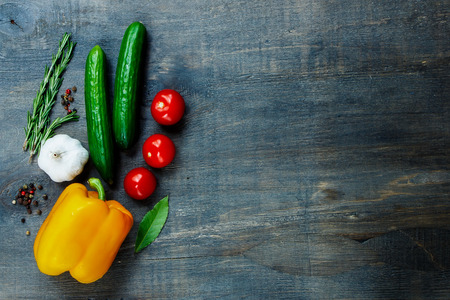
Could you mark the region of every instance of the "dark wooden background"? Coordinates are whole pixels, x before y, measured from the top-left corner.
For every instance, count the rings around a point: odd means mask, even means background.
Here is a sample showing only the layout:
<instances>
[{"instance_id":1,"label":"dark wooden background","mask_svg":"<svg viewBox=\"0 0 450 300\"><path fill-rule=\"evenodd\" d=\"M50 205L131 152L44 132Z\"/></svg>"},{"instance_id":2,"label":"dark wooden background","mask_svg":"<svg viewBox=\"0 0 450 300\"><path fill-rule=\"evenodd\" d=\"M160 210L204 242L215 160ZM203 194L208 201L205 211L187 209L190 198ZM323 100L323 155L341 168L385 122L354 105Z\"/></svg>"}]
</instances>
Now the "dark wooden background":
<instances>
[{"instance_id":1,"label":"dark wooden background","mask_svg":"<svg viewBox=\"0 0 450 300\"><path fill-rule=\"evenodd\" d=\"M450 126L450 82L449 1L285 0L247 0L27 1L0 1L0 237L0 299L159 299L240 299L450 299ZM89 285L79 284L66 273L55 278L39 273L31 250L38 229L62 190L69 184L54 184L22 150L26 116L43 76L44 69L64 32L70 32L77 45L61 89L78 86L73 107L78 109L81 121L63 125L58 131L78 139L87 147L84 101L84 63L89 50L98 43L104 50L108 60L107 74L110 97L121 39L128 24L140 20L148 29L139 123L139 140L130 151L117 153L116 184L107 188L107 198L119 200L135 216L135 223L110 270L101 280ZM179 152L169 167L154 171L159 183L155 194L141 203L125 195L121 182L129 169L145 165L140 152L144 139L157 132L171 136ZM156 125L148 109L155 93L164 88L176 89L184 96L188 107L183 121L171 129ZM159 238L140 254L132 253L139 220L167 193L170 197L170 216ZM42 216L27 214L24 208L10 203L17 189L28 181L41 183L50 200L41 201ZM84 183L97 172L89 162L84 172L75 181ZM59 103L53 108L52 119L65 112Z\"/></svg>"}]
</instances>

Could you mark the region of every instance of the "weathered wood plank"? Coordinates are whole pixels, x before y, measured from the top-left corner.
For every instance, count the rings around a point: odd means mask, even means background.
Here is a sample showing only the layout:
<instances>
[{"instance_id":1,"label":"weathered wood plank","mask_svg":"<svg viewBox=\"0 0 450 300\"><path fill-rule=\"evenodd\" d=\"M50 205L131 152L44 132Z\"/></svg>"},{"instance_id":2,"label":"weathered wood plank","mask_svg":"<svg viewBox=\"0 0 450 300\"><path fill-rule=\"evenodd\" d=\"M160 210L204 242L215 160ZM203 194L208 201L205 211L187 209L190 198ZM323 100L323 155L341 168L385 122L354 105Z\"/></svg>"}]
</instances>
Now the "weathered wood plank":
<instances>
[{"instance_id":1,"label":"weathered wood plank","mask_svg":"<svg viewBox=\"0 0 450 300\"><path fill-rule=\"evenodd\" d=\"M120 1L116 3L101 1L46 1L26 3L15 1L0 3L0 166L0 299L80 298L117 299L155 298L348 299L448 299L450 208L449 200L450 170L450 102L449 3L445 1L317 1L293 0L271 1ZM135 20L143 22L148 31L139 123L142 131L134 148L117 156L116 183L107 188L107 198L120 200L134 215L135 223L110 271L100 281L89 285L78 284L67 274L52 278L38 272L31 250L37 230L66 184L55 184L21 151L26 116L45 69L64 31L71 32L77 44L72 62L64 75L63 87L78 86L74 104L82 117L79 122L65 125L57 131L78 139L87 147L84 101L84 64L88 51L98 43L108 56L107 74L110 96L121 38L126 27ZM129 169L144 165L139 149L147 136L158 131L171 137L179 150L173 164L162 170L153 170L160 181L154 196L140 203L127 197L120 183ZM170 217L159 238L139 255L132 254L138 221L159 199L170 194ZM186 98L187 108L184 120L173 128L159 127L148 112L152 97L162 88L175 88ZM16 188L27 182L41 182L50 200L41 202L42 216L26 214L24 208L10 204ZM82 182L98 174L91 162L75 181ZM64 113L56 104L52 117Z\"/></svg>"}]
</instances>

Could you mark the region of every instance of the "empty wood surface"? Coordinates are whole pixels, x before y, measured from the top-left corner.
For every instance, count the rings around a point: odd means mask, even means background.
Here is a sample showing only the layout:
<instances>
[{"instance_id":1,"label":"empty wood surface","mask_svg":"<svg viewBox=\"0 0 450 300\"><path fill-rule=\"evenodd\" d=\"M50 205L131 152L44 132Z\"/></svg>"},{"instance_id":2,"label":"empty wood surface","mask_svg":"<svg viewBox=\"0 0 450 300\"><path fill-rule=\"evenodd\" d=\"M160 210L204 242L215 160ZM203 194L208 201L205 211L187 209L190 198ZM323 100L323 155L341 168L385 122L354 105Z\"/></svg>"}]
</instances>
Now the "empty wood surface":
<instances>
[{"instance_id":1,"label":"empty wood surface","mask_svg":"<svg viewBox=\"0 0 450 300\"><path fill-rule=\"evenodd\" d=\"M9 299L433 299L450 299L450 122L450 34L449 1L249 0L54 1L10 1L0 1L0 255L0 299ZM56 132L70 134L88 148L84 101L84 61L91 48L99 44L107 56L107 81L110 100L121 39L128 24L140 20L147 28L139 110L139 139L129 151L116 153L115 184L106 188L107 199L116 199L131 211L136 221L106 276L94 283L83 286L66 273L53 278L38 272L32 249L37 231L67 183L53 183L22 148L26 115L63 32L70 32L77 45L58 97L67 87L78 86L73 105L80 115L80 122L65 124ZM176 158L168 168L153 170L158 179L157 191L148 199L140 202L128 198L121 185L128 170L145 164L141 155L142 144L152 133L163 133L172 138L177 148ZM157 126L150 114L150 104L156 92L167 87L181 92L188 106L182 122L170 128ZM133 253L139 220L164 196L169 194L169 218L158 239L139 254ZM10 203L19 187L26 182L41 183L50 199L41 202L42 215L28 215L24 207ZM87 178L99 175L90 161L76 182L86 183ZM53 108L52 119L65 113L59 102Z\"/></svg>"}]
</instances>

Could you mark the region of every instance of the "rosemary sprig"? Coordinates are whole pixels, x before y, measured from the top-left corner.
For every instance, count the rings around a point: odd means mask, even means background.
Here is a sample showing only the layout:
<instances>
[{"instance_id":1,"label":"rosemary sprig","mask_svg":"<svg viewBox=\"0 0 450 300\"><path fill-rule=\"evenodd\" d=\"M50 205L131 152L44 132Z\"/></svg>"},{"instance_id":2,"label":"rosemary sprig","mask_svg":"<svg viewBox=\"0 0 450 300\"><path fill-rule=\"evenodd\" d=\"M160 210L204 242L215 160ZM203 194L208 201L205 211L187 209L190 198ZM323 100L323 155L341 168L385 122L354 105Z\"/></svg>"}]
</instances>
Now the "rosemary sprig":
<instances>
[{"instance_id":1,"label":"rosemary sprig","mask_svg":"<svg viewBox=\"0 0 450 300\"><path fill-rule=\"evenodd\" d=\"M36 96L33 101L33 111L31 115L29 111L27 113L27 126L25 129L26 136L25 141L23 147L24 152L29 148L29 143L28 141L32 133L34 125L34 121L38 114L38 112L43 102L43 97L46 90L47 85L50 78L56 65L67 46L70 36L71 34L65 33L62 39L59 44L59 48L57 54L52 56L52 60L50 68L46 65L45 70L44 80L41 82L39 90L37 92Z\"/></svg>"},{"instance_id":2,"label":"rosemary sprig","mask_svg":"<svg viewBox=\"0 0 450 300\"><path fill-rule=\"evenodd\" d=\"M39 153L41 145L50 137L53 136L53 131L64 123L73 120L78 120L79 116L75 116L75 112L68 115L62 118L57 118L50 124L50 112L56 101L57 93L63 82L62 74L65 70L72 57L75 43L69 40L70 34L65 33L59 44L59 48L57 54L52 56L52 62L50 68L45 67L45 75L38 91L36 97L33 101L33 113L27 112L27 126L25 129L25 139L23 147L23 151L30 150L30 162L35 154Z\"/></svg>"}]
</instances>

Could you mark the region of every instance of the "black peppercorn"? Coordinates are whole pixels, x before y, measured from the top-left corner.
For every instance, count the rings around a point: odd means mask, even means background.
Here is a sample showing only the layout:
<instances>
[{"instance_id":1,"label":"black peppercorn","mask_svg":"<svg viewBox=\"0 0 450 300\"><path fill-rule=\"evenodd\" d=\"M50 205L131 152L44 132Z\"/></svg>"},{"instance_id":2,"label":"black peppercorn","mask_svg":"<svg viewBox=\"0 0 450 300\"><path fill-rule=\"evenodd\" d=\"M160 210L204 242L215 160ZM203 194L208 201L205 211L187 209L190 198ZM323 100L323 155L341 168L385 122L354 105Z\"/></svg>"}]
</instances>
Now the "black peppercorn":
<instances>
[{"instance_id":1,"label":"black peppercorn","mask_svg":"<svg viewBox=\"0 0 450 300\"><path fill-rule=\"evenodd\" d=\"M42 185L39 185L37 186L39 190L42 190L43 189Z\"/></svg>"},{"instance_id":2,"label":"black peppercorn","mask_svg":"<svg viewBox=\"0 0 450 300\"><path fill-rule=\"evenodd\" d=\"M49 199L47 198L49 197L45 194L41 197L45 200Z\"/></svg>"},{"instance_id":3,"label":"black peppercorn","mask_svg":"<svg viewBox=\"0 0 450 300\"><path fill-rule=\"evenodd\" d=\"M25 221L25 218L22 218L21 221L23 223L25 223L26 219Z\"/></svg>"},{"instance_id":4,"label":"black peppercorn","mask_svg":"<svg viewBox=\"0 0 450 300\"><path fill-rule=\"evenodd\" d=\"M76 92L77 91L77 87L75 86L73 86L72 89L73 92Z\"/></svg>"},{"instance_id":5,"label":"black peppercorn","mask_svg":"<svg viewBox=\"0 0 450 300\"><path fill-rule=\"evenodd\" d=\"M41 213L43 212L39 209L35 212L39 215L43 214Z\"/></svg>"},{"instance_id":6,"label":"black peppercorn","mask_svg":"<svg viewBox=\"0 0 450 300\"><path fill-rule=\"evenodd\" d=\"M33 203L34 206L38 206L38 201L34 200Z\"/></svg>"},{"instance_id":7,"label":"black peppercorn","mask_svg":"<svg viewBox=\"0 0 450 300\"><path fill-rule=\"evenodd\" d=\"M30 208L27 208L27 213L29 214L33 213L32 212Z\"/></svg>"}]
</instances>

